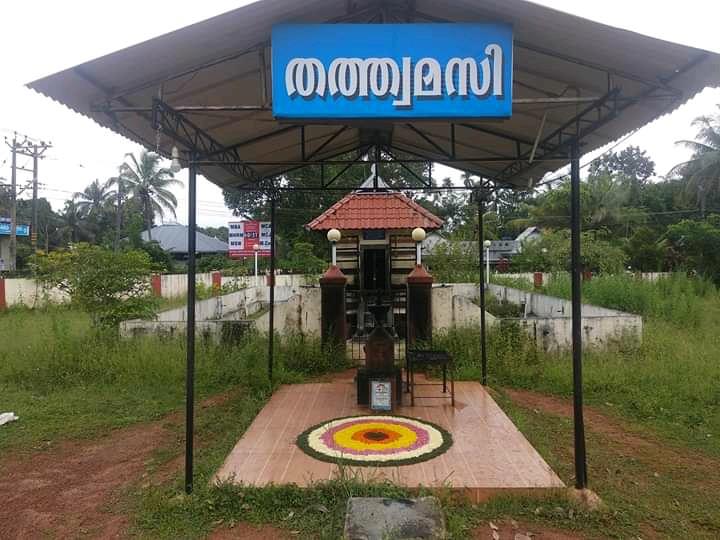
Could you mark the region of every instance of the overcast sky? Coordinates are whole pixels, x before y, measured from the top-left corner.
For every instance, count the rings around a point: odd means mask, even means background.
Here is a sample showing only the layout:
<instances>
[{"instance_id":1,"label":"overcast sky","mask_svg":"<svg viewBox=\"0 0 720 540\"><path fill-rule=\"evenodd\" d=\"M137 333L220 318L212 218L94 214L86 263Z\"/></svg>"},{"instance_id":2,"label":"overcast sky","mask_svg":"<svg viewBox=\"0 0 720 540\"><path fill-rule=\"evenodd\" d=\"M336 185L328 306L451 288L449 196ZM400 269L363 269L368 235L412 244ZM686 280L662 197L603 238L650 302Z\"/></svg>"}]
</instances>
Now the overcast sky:
<instances>
[{"instance_id":1,"label":"overcast sky","mask_svg":"<svg viewBox=\"0 0 720 540\"><path fill-rule=\"evenodd\" d=\"M103 180L115 174L126 153L139 151L138 146L60 105L24 87L25 83L111 52L249 3L245 1L215 0L204 2L181 0L128 0L112 5L90 0L36 0L32 4L5 0L0 3L2 77L0 81L0 136L11 137L13 131L53 143L53 147L40 165L41 196L48 198L56 209L60 209L64 201L96 178ZM720 53L720 35L717 25L720 15L720 2L708 0L686 0L682 3L666 0L605 0L601 2L570 0L546 0L538 2L574 14L655 37ZM646 149L657 163L659 174L664 174L674 165L687 157L687 151L674 145L676 140L693 138L692 120L699 115L716 112L716 104L720 103L720 89L708 89L674 113L659 120L633 135L623 145L638 145ZM217 226L225 224L232 216L224 206L220 189L201 178L198 184L198 224ZM9 150L5 146L0 151L0 178L10 178ZM178 190L178 221L187 222L186 196L182 190ZM29 180L27 173L20 173L19 183ZM185 182L186 171L178 176ZM19 165L30 166L21 159Z\"/></svg>"}]
</instances>

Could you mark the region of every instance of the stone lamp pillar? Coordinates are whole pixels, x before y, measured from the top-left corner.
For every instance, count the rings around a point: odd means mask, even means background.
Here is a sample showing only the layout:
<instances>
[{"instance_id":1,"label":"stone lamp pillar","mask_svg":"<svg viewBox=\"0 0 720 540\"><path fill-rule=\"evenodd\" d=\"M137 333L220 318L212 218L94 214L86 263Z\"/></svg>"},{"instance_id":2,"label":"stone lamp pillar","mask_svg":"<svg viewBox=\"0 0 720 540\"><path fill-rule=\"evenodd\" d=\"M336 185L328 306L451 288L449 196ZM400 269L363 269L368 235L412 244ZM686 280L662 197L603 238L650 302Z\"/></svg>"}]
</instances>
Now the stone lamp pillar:
<instances>
[{"instance_id":1,"label":"stone lamp pillar","mask_svg":"<svg viewBox=\"0 0 720 540\"><path fill-rule=\"evenodd\" d=\"M346 306L345 299L345 290L347 279L337 265L336 256L336 243L341 239L341 233L336 229L332 229L326 234L332 248L332 262L330 267L320 279L321 295L321 336L322 344L333 344L337 346L344 346L347 335Z\"/></svg>"},{"instance_id":2,"label":"stone lamp pillar","mask_svg":"<svg viewBox=\"0 0 720 540\"><path fill-rule=\"evenodd\" d=\"M431 342L432 338L432 291L433 277L422 267L421 254L421 245L426 236L425 231L421 228L416 228L412 233L412 237L416 244L416 265L407 278L407 330L408 345L413 346L419 341Z\"/></svg>"}]
</instances>

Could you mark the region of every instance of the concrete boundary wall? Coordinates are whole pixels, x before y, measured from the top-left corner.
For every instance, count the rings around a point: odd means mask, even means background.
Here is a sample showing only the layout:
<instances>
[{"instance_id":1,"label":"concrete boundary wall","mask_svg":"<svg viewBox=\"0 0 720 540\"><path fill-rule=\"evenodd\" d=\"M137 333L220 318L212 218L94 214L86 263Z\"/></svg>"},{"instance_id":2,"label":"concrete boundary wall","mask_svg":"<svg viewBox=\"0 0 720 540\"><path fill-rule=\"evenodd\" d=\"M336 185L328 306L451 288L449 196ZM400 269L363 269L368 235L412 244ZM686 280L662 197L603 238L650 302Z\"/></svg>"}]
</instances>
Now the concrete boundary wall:
<instances>
[{"instance_id":1,"label":"concrete boundary wall","mask_svg":"<svg viewBox=\"0 0 720 540\"><path fill-rule=\"evenodd\" d=\"M301 333L308 335L320 335L321 319L321 289L317 287L303 286L298 291L286 300L275 303L274 326L276 332L280 334ZM254 321L255 329L261 332L269 332L269 312L265 312Z\"/></svg>"},{"instance_id":2,"label":"concrete boundary wall","mask_svg":"<svg viewBox=\"0 0 720 540\"><path fill-rule=\"evenodd\" d=\"M162 274L160 277L161 297L166 298L174 298L181 297L187 294L187 274ZM221 284L224 286L249 287L263 287L267 288L267 276L263 275L256 276L221 276ZM305 276L301 275L276 275L276 287L298 287L305 284L306 280ZM197 274L196 283L201 284L209 288L213 285L213 276L214 272Z\"/></svg>"},{"instance_id":3,"label":"concrete boundary wall","mask_svg":"<svg viewBox=\"0 0 720 540\"><path fill-rule=\"evenodd\" d=\"M0 301L0 305L4 304L5 307L24 306L32 308L36 307L40 307L48 303L63 303L68 301L69 297L61 290L54 288L45 288L39 281L32 279L17 278L7 279L0 278L4 283L4 298Z\"/></svg>"},{"instance_id":4,"label":"concrete boundary wall","mask_svg":"<svg viewBox=\"0 0 720 540\"><path fill-rule=\"evenodd\" d=\"M160 295L164 298L174 298L184 296L187 292L187 274L160 274ZM196 283L208 287L212 287L212 273L198 273L196 276Z\"/></svg>"},{"instance_id":5,"label":"concrete boundary wall","mask_svg":"<svg viewBox=\"0 0 720 540\"><path fill-rule=\"evenodd\" d=\"M525 319L503 319L516 322L535 340L537 347L545 351L569 350L572 346L572 303L568 300L491 284L487 290L499 300L505 300L525 307ZM641 316L583 303L582 314L583 344L588 347L596 347L601 348L617 342L629 340L638 345L642 339L643 320Z\"/></svg>"},{"instance_id":6,"label":"concrete boundary wall","mask_svg":"<svg viewBox=\"0 0 720 540\"><path fill-rule=\"evenodd\" d=\"M441 331L456 327L479 326L481 314L481 310L478 303L473 300L479 296L479 287L475 284L439 284L432 287L432 322L433 332ZM497 319L486 311L486 325L491 326L497 324Z\"/></svg>"},{"instance_id":7,"label":"concrete boundary wall","mask_svg":"<svg viewBox=\"0 0 720 540\"><path fill-rule=\"evenodd\" d=\"M53 288L49 289L42 286L37 280L21 278L0 278L4 286L4 296L0 300L0 308L17 306L40 307L47 302L54 303L62 303L68 301L69 297L63 292ZM182 297L187 294L187 274L161 274L152 276L152 283L153 293L163 298L169 299ZM246 288L255 287L269 291L266 285L267 277L263 275L257 277L253 276L246 276L234 277L222 276L220 281L222 285ZM297 288L306 284L308 280L305 275L277 275L276 280L276 290L285 287ZM197 274L197 283L209 288L213 286L213 276L214 272Z\"/></svg>"},{"instance_id":8,"label":"concrete boundary wall","mask_svg":"<svg viewBox=\"0 0 720 540\"><path fill-rule=\"evenodd\" d=\"M490 284L486 293L493 295L499 300L504 300L525 307L525 318L510 318L498 319L486 313L488 325L515 323L534 339L539 349L546 351L569 350L572 344L572 309L570 301L563 299L498 285ZM641 316L583 303L582 312L583 339L585 345L591 347L602 347L625 339L635 343L641 343L643 323ZM453 284L451 285L436 285L433 289L433 324L435 330L443 330L451 327L478 326L480 309L476 302L480 294L479 284Z\"/></svg>"},{"instance_id":9,"label":"concrete boundary wall","mask_svg":"<svg viewBox=\"0 0 720 540\"><path fill-rule=\"evenodd\" d=\"M534 281L534 273L530 272L525 273L492 273L493 277L507 278L512 279L521 279L527 281L532 284ZM663 273L636 273L631 275L643 280L654 282L663 279L672 277L672 273L667 272ZM569 273L541 273L543 277L543 284L547 285L547 284L551 283L555 276L564 274L569 276Z\"/></svg>"},{"instance_id":10,"label":"concrete boundary wall","mask_svg":"<svg viewBox=\"0 0 720 540\"><path fill-rule=\"evenodd\" d=\"M269 288L265 286L246 288L236 292L195 302L197 329L213 334L219 332L221 326L217 321L246 320L251 319L269 305ZM282 280L287 285L276 285L275 290L275 313L276 331L281 332L291 331L311 333L318 333L320 325L320 287L291 286L293 279ZM134 320L124 321L120 326L120 333L124 338L143 334L158 333L170 335L184 333L187 319L187 306L162 311L152 320ZM254 319L254 326L260 331L266 331L269 327L269 314L265 313Z\"/></svg>"}]
</instances>

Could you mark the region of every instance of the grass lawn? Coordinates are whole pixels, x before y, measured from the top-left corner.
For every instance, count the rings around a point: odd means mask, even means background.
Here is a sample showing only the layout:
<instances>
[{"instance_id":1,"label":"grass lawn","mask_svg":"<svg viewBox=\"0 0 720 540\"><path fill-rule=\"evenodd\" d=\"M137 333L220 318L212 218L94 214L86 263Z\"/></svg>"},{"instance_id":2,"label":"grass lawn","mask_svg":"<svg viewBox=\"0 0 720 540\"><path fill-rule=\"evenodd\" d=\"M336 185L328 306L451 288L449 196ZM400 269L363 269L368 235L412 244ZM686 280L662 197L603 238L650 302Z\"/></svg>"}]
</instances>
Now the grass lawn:
<instances>
[{"instance_id":1,"label":"grass lawn","mask_svg":"<svg viewBox=\"0 0 720 540\"><path fill-rule=\"evenodd\" d=\"M0 451L9 448L20 451L42 448L59 439L96 436L110 429L159 418L183 406L185 393L185 348L183 339L161 339L153 337L119 340L94 334L85 315L69 308L53 308L45 310L11 310L0 315L0 411L15 411L22 420L3 427ZM248 340L240 347L227 347L199 341L196 355L196 394L198 400L240 385L259 400L265 400L271 388L266 375L266 340L257 338ZM285 339L276 350L276 382L297 381L306 375L344 367L344 359L334 366L337 357L323 353L317 340Z\"/></svg>"},{"instance_id":2,"label":"grass lawn","mask_svg":"<svg viewBox=\"0 0 720 540\"><path fill-rule=\"evenodd\" d=\"M597 406L647 427L678 443L702 449L720 457L720 333L716 330L720 315L720 296L715 288L707 282L679 277L653 284L624 276L610 276L584 284L584 301L643 315L644 329L642 344L638 346L619 343L607 351L585 350L583 373L586 403ZM538 352L523 334L511 328L505 331L489 333L488 366L490 385L530 389L567 397L572 396L572 367L570 354L549 355ZM452 351L461 366L461 376L479 380L477 357L479 338L477 331L460 329L440 337L437 342ZM569 285L565 279L557 279L545 292L569 298ZM532 289L532 283L513 281L510 285Z\"/></svg>"},{"instance_id":3,"label":"grass lawn","mask_svg":"<svg viewBox=\"0 0 720 540\"><path fill-rule=\"evenodd\" d=\"M720 500L714 496L720 485L720 336L715 329L720 311L717 292L710 288L645 306L645 337L641 347L619 346L606 353L587 352L585 359L585 390L589 405L587 428L590 485L607 503L607 510L590 514L562 499L497 498L484 505L472 505L441 494L452 538L471 538L478 527L488 532L488 521L518 520L527 529L549 526L591 537L633 538L637 537L720 538ZM181 340L149 338L118 342L94 335L84 314L63 308L32 312L13 310L0 314L0 411L14 410L21 421L1 427L0 452L51 448L60 439L99 436L111 429L160 418L183 407L185 351ZM137 479L127 490L116 510L130 515L130 534L150 538L201 538L217 527L230 527L239 522L270 523L298 537L339 538L347 497L354 495L409 496L393 484L365 484L348 473L346 477L308 490L289 486L263 488L209 487L209 479L271 393L265 374L265 340L249 339L233 349L204 343L198 347L196 384L199 399L225 392L227 398L197 410L196 490L192 496L183 495L181 473L176 471L156 482ZM573 483L572 422L566 415L522 399L520 389L531 389L563 406L572 392L569 355L548 356L535 351L523 336L511 330L490 335L490 373L496 399L567 485ZM290 338L279 344L276 372L280 381L295 382L345 366L341 356L323 353L314 339ZM477 378L477 330L457 330L437 340L456 354L464 378ZM151 474L176 461L183 451L182 422L176 422L169 446L158 448L148 466ZM696 317L678 318L662 302L691 305Z\"/></svg>"}]
</instances>

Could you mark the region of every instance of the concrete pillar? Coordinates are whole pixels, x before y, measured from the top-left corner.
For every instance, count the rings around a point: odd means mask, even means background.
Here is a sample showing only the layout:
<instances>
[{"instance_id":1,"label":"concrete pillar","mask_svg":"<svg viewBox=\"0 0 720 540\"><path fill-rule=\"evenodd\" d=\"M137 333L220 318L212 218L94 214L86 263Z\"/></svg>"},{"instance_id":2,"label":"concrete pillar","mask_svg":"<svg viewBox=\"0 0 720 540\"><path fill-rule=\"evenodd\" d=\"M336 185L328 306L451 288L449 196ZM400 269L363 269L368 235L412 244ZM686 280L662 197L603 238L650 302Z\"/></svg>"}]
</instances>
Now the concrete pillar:
<instances>
[{"instance_id":1,"label":"concrete pillar","mask_svg":"<svg viewBox=\"0 0 720 540\"><path fill-rule=\"evenodd\" d=\"M338 346L344 346L347 336L346 306L345 299L345 290L347 279L337 266L331 266L320 279L321 293L321 337L323 345L332 343Z\"/></svg>"},{"instance_id":2,"label":"concrete pillar","mask_svg":"<svg viewBox=\"0 0 720 540\"><path fill-rule=\"evenodd\" d=\"M0 277L0 311L7 309L6 295L5 282L5 278Z\"/></svg>"},{"instance_id":3,"label":"concrete pillar","mask_svg":"<svg viewBox=\"0 0 720 540\"><path fill-rule=\"evenodd\" d=\"M218 271L211 273L212 281L212 286L213 296L217 296L220 294L222 286L222 273Z\"/></svg>"},{"instance_id":4,"label":"concrete pillar","mask_svg":"<svg viewBox=\"0 0 720 540\"><path fill-rule=\"evenodd\" d=\"M151 285L153 296L158 297L162 297L161 275L157 274L153 274L151 277Z\"/></svg>"},{"instance_id":5,"label":"concrete pillar","mask_svg":"<svg viewBox=\"0 0 720 540\"><path fill-rule=\"evenodd\" d=\"M408 346L413 346L418 341L430 342L432 339L432 303L431 305L433 277L420 265L416 266L407 277L407 332Z\"/></svg>"}]
</instances>

